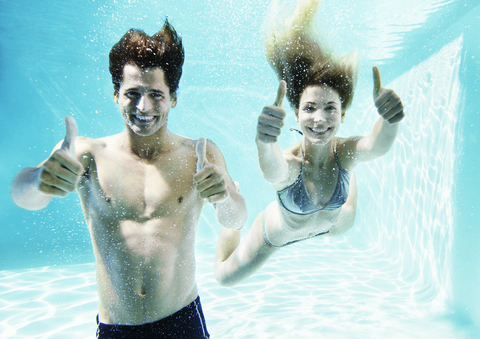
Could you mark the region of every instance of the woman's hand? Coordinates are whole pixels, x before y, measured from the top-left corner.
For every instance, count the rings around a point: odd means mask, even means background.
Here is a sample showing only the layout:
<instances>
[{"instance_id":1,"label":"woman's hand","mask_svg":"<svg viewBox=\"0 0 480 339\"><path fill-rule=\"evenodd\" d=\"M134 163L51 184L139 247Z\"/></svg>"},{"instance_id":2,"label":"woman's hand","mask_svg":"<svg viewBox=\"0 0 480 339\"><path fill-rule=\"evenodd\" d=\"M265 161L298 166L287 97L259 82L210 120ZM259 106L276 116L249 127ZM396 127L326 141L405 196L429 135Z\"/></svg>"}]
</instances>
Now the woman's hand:
<instances>
[{"instance_id":1,"label":"woman's hand","mask_svg":"<svg viewBox=\"0 0 480 339\"><path fill-rule=\"evenodd\" d=\"M400 98L393 90L384 88L381 85L381 75L379 70L377 66L373 66L373 79L374 83L373 92L373 98L378 112L382 117L385 120L390 124L394 124L400 122L405 116L403 109L403 105Z\"/></svg>"},{"instance_id":2,"label":"woman's hand","mask_svg":"<svg viewBox=\"0 0 480 339\"><path fill-rule=\"evenodd\" d=\"M284 120L286 116L286 112L282 107L283 102L286 92L286 82L282 80L279 85L276 100L272 106L265 106L262 111L258 119L257 130L257 134L256 138L257 142L270 143L276 143L281 133L281 129L284 125Z\"/></svg>"}]
</instances>

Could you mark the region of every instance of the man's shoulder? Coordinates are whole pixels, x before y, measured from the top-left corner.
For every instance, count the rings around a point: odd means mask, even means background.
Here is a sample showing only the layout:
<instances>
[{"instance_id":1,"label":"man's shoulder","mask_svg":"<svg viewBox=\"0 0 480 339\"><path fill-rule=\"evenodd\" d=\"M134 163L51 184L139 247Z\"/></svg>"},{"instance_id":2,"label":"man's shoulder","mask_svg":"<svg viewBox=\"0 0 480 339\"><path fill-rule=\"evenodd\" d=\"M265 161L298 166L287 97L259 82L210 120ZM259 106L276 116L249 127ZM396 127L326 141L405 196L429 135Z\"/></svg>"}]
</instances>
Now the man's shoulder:
<instances>
[{"instance_id":1,"label":"man's shoulder","mask_svg":"<svg viewBox=\"0 0 480 339\"><path fill-rule=\"evenodd\" d=\"M179 145L178 149L191 150L195 150L198 141L203 138L195 139L193 139L179 135L175 135L175 140L177 145ZM206 141L206 151L209 152L215 153L220 152L221 154L219 147L211 140L207 138L204 138Z\"/></svg>"},{"instance_id":2,"label":"man's shoulder","mask_svg":"<svg viewBox=\"0 0 480 339\"><path fill-rule=\"evenodd\" d=\"M93 153L96 151L95 150L107 147L108 144L111 143L111 138L115 136L113 136L105 137L96 139L84 137L79 136L78 138L77 136L76 143L77 153Z\"/></svg>"},{"instance_id":3,"label":"man's shoulder","mask_svg":"<svg viewBox=\"0 0 480 339\"><path fill-rule=\"evenodd\" d=\"M185 147L190 148L195 146L197 141L197 140L192 139L184 136L178 135L176 135L176 140L180 147Z\"/></svg>"},{"instance_id":4,"label":"man's shoulder","mask_svg":"<svg viewBox=\"0 0 480 339\"><path fill-rule=\"evenodd\" d=\"M193 139L178 135L176 135L176 145L178 145L175 151L184 156L193 156L195 159L197 156L196 152L197 144L202 138L197 139ZM219 147L210 139L204 138L206 142L205 149L208 160L215 163L218 161L223 162L223 155Z\"/></svg>"},{"instance_id":5,"label":"man's shoulder","mask_svg":"<svg viewBox=\"0 0 480 339\"><path fill-rule=\"evenodd\" d=\"M95 139L84 137L77 137L75 142L77 159L81 162L83 166L87 166L99 156L106 150L108 151L108 148L112 148L116 145L118 145L118 135L109 136Z\"/></svg>"},{"instance_id":6,"label":"man's shoulder","mask_svg":"<svg viewBox=\"0 0 480 339\"><path fill-rule=\"evenodd\" d=\"M190 138L189 138L176 134L171 133L170 137L166 143L165 144L165 151L170 152L177 152L182 153L187 152L187 153L195 149L195 147L196 141Z\"/></svg>"}]
</instances>

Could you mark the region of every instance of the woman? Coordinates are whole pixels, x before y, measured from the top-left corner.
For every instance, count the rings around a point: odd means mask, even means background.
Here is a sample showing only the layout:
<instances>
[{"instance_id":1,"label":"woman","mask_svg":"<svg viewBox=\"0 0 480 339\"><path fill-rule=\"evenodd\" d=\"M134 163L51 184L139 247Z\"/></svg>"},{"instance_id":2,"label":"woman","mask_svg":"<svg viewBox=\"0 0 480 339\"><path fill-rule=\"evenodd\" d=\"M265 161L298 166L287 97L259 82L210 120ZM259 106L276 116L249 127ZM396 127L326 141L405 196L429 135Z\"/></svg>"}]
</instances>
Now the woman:
<instances>
[{"instance_id":1,"label":"woman","mask_svg":"<svg viewBox=\"0 0 480 339\"><path fill-rule=\"evenodd\" d=\"M240 232L223 228L218 241L215 263L215 277L221 285L233 285L253 273L279 248L295 242L319 235L335 236L343 233L353 226L357 199L354 169L358 163L369 161L386 154L394 143L400 122L404 118L403 106L399 97L392 90L381 88L380 72L377 67L373 67L374 91L374 101L380 117L369 136L344 138L335 137L352 101L357 75L357 60L355 52L343 58L337 57L316 40L313 24L321 0L299 0L294 14L284 25L284 31L278 32L274 29L268 30L264 44L268 61L281 80L274 106L265 106L258 120L256 141L260 166L265 179L277 190L277 200L269 204L265 210L259 214L245 239L240 244ZM285 95L291 103L303 137L302 141L282 152L277 143L286 114L281 105Z\"/></svg>"}]
</instances>

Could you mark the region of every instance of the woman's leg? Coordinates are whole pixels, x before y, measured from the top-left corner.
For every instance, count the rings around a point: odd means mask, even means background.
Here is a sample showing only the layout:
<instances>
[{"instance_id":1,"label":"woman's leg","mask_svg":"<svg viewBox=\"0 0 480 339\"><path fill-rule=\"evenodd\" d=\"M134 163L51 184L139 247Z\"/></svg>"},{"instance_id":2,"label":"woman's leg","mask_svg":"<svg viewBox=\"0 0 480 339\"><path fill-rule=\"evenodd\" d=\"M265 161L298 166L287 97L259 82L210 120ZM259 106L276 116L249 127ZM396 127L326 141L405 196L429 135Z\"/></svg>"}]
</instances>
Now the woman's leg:
<instances>
[{"instance_id":1,"label":"woman's leg","mask_svg":"<svg viewBox=\"0 0 480 339\"><path fill-rule=\"evenodd\" d=\"M263 234L263 216L265 212L261 212L257 217L246 237L240 243L240 231L232 230L222 227L217 246L215 258L215 275L216 279L220 285L228 286L232 286L251 275L261 267L272 254L279 249L268 245L265 241Z\"/></svg>"}]
</instances>

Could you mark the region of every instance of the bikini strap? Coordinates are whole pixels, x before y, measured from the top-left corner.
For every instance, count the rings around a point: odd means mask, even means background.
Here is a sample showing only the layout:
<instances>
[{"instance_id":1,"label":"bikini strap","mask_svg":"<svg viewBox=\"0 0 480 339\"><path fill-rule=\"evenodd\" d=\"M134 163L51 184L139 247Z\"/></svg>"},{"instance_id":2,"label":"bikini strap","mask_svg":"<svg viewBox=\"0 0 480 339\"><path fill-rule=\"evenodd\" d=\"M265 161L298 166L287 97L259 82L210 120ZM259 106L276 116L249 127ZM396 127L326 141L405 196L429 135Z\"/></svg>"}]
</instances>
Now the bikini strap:
<instances>
[{"instance_id":1,"label":"bikini strap","mask_svg":"<svg viewBox=\"0 0 480 339\"><path fill-rule=\"evenodd\" d=\"M303 152L302 143L300 145L301 156L302 160L301 163L301 167L300 176L303 172L304 166L304 156Z\"/></svg>"},{"instance_id":2,"label":"bikini strap","mask_svg":"<svg viewBox=\"0 0 480 339\"><path fill-rule=\"evenodd\" d=\"M334 153L335 159L338 165L340 170L344 171L344 170L339 161L337 147L337 142L335 142L334 147Z\"/></svg>"}]
</instances>

